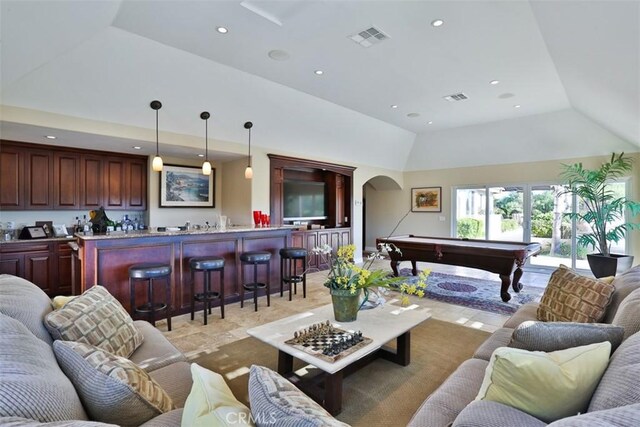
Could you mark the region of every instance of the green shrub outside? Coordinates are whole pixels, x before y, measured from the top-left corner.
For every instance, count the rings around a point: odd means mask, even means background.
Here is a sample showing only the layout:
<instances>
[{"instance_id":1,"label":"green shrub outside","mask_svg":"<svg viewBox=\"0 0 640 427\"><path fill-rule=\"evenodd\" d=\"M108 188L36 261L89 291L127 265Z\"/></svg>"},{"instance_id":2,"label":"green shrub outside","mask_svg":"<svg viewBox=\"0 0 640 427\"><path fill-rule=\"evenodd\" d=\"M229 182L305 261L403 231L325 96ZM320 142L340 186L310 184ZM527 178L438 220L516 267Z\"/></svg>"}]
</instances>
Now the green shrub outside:
<instances>
[{"instance_id":1,"label":"green shrub outside","mask_svg":"<svg viewBox=\"0 0 640 427\"><path fill-rule=\"evenodd\" d=\"M484 228L484 222L480 220L472 218L462 218L457 221L457 233L459 238L477 238L482 237Z\"/></svg>"},{"instance_id":2,"label":"green shrub outside","mask_svg":"<svg viewBox=\"0 0 640 427\"><path fill-rule=\"evenodd\" d=\"M514 230L518 228L518 224L517 220L513 219L502 219L501 224L501 231L504 232L510 231Z\"/></svg>"}]
</instances>

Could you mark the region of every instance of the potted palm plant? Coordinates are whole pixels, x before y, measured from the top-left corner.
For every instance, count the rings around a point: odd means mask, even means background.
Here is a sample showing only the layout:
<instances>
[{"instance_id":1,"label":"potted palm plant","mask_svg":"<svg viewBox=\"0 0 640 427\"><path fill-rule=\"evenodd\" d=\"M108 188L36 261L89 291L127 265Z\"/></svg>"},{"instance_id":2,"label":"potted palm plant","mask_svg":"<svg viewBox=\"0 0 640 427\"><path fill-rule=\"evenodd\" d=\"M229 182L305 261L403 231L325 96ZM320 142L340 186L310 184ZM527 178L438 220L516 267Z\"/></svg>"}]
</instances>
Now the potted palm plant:
<instances>
[{"instance_id":1,"label":"potted palm plant","mask_svg":"<svg viewBox=\"0 0 640 427\"><path fill-rule=\"evenodd\" d=\"M609 184L631 172L633 159L623 153L618 154L613 153L610 160L602 164L599 168L591 170L583 167L582 162L569 165L563 163L561 177L568 186L567 193L577 196L584 207L584 211L568 214L571 218L583 221L590 226L592 232L583 234L577 240L578 244L585 247L592 247L598 252L587 256L591 270L596 277L614 276L617 272L621 272L631 267L633 260L632 256L610 253L611 244L616 243L623 239L627 231L640 229L640 223L625 220L625 212L629 211L629 220L640 214L640 203L628 199L615 193Z\"/></svg>"}]
</instances>

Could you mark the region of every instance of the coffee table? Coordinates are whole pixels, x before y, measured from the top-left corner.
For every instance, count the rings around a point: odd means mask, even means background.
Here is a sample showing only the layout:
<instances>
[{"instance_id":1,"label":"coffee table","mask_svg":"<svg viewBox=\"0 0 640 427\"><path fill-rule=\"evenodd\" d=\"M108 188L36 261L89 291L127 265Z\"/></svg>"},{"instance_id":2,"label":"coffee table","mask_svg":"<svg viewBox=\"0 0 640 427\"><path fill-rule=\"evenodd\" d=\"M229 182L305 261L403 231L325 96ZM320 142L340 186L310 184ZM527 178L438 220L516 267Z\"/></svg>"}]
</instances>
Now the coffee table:
<instances>
[{"instance_id":1,"label":"coffee table","mask_svg":"<svg viewBox=\"0 0 640 427\"><path fill-rule=\"evenodd\" d=\"M397 300L391 300L384 305L373 309L360 311L355 322L336 322L331 304L265 324L248 330L248 334L278 349L278 372L290 380L303 391L319 403L332 415L338 414L342 408L342 386L343 378L378 357L406 366L410 363L410 330L431 317L430 310L414 305L407 307L402 307L392 304ZM284 343L293 337L294 332L329 319L333 325L347 331L361 331L364 336L372 339L372 343L332 363ZM324 373L321 377L308 381L293 372L293 358L301 360L320 369ZM396 340L396 351L382 346L394 339Z\"/></svg>"}]
</instances>

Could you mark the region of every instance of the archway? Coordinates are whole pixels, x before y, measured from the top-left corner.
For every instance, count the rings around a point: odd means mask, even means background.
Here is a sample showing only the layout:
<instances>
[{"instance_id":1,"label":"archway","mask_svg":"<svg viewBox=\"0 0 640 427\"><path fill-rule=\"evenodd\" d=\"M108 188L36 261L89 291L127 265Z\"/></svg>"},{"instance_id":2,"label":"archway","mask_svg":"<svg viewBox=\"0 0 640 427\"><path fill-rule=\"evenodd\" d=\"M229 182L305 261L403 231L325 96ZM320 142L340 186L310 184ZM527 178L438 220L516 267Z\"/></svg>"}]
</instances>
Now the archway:
<instances>
[{"instance_id":1,"label":"archway","mask_svg":"<svg viewBox=\"0 0 640 427\"><path fill-rule=\"evenodd\" d=\"M385 198L393 199L402 194L402 188L400 184L391 177L384 175L378 175L371 178L363 184L362 191L362 208L363 212L362 217L362 245L363 251L368 252L375 250L375 240L383 234L387 234L392 230L385 230L388 226L388 221L385 220L384 204L380 202ZM369 209L367 203L368 197L370 200Z\"/></svg>"}]
</instances>

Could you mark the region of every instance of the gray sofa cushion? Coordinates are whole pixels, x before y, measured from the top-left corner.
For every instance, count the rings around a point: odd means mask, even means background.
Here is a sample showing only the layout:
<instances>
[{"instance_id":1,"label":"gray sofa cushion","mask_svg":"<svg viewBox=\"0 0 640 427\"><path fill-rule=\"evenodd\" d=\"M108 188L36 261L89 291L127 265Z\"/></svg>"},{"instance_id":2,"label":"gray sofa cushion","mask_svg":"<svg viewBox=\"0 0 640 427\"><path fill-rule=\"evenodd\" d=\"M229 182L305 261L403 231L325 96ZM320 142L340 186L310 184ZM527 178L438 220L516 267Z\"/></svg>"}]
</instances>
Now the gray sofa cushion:
<instances>
[{"instance_id":1,"label":"gray sofa cushion","mask_svg":"<svg viewBox=\"0 0 640 427\"><path fill-rule=\"evenodd\" d=\"M614 325L624 327L624 340L640 330L640 287L630 293L618 307L615 316L611 323Z\"/></svg>"},{"instance_id":2,"label":"gray sofa cushion","mask_svg":"<svg viewBox=\"0 0 640 427\"><path fill-rule=\"evenodd\" d=\"M522 323L526 321L537 320L537 311L539 303L532 302L523 305L504 323L503 327L508 328L514 329Z\"/></svg>"},{"instance_id":3,"label":"gray sofa cushion","mask_svg":"<svg viewBox=\"0 0 640 427\"><path fill-rule=\"evenodd\" d=\"M623 342L610 359L609 365L602 378L592 397L588 410L590 412L609 409L622 406L640 403L640 388L637 381L640 377L640 333L636 333Z\"/></svg>"},{"instance_id":4,"label":"gray sofa cushion","mask_svg":"<svg viewBox=\"0 0 640 427\"><path fill-rule=\"evenodd\" d=\"M73 421L62 421L42 423L34 420L18 417L9 417L5 418L0 418L0 425L4 427L119 427L114 424L107 424L98 422L82 421L77 420ZM179 425L179 423L173 425L175 426Z\"/></svg>"},{"instance_id":5,"label":"gray sofa cushion","mask_svg":"<svg viewBox=\"0 0 640 427\"><path fill-rule=\"evenodd\" d=\"M628 295L636 289L640 288L640 264L619 275L613 280L612 284L615 288L611 301L608 307L604 318L601 322L606 323L612 323L620 304Z\"/></svg>"},{"instance_id":6,"label":"gray sofa cushion","mask_svg":"<svg viewBox=\"0 0 640 427\"><path fill-rule=\"evenodd\" d=\"M623 340L624 328L606 324L592 324L569 322L549 322L527 321L518 326L514 331L509 346L525 350L551 352L606 341L610 341L613 353Z\"/></svg>"},{"instance_id":7,"label":"gray sofa cushion","mask_svg":"<svg viewBox=\"0 0 640 427\"><path fill-rule=\"evenodd\" d=\"M508 346L511 340L514 329L504 327L497 330L482 343L474 353L473 357L484 360L489 361L495 349L502 347Z\"/></svg>"},{"instance_id":8,"label":"gray sofa cushion","mask_svg":"<svg viewBox=\"0 0 640 427\"><path fill-rule=\"evenodd\" d=\"M503 404L491 401L474 401L464 408L453 423L453 427L512 427L516 426L521 427L543 427L548 424L522 411Z\"/></svg>"},{"instance_id":9,"label":"gray sofa cushion","mask_svg":"<svg viewBox=\"0 0 640 427\"><path fill-rule=\"evenodd\" d=\"M76 387L87 411L94 420L126 426L137 426L163 413L174 409L171 399L166 393L147 373L125 358L113 355L97 347L82 343L57 340L53 345L56 356L63 370Z\"/></svg>"},{"instance_id":10,"label":"gray sofa cushion","mask_svg":"<svg viewBox=\"0 0 640 427\"><path fill-rule=\"evenodd\" d=\"M580 415L562 419L549 424L549 427L634 427L640 425L640 404L625 406L595 412L587 413Z\"/></svg>"},{"instance_id":11,"label":"gray sofa cushion","mask_svg":"<svg viewBox=\"0 0 640 427\"><path fill-rule=\"evenodd\" d=\"M50 346L30 332L22 322L0 313L0 417L22 417L45 422L69 420L87 420L87 416L74 387L61 370Z\"/></svg>"},{"instance_id":12,"label":"gray sofa cushion","mask_svg":"<svg viewBox=\"0 0 640 427\"><path fill-rule=\"evenodd\" d=\"M488 362L480 359L469 359L462 363L447 379L440 387L429 396L414 415L408 425L414 427L440 427L447 426L455 420L458 415L468 404L474 400L483 381Z\"/></svg>"},{"instance_id":13,"label":"gray sofa cushion","mask_svg":"<svg viewBox=\"0 0 640 427\"><path fill-rule=\"evenodd\" d=\"M139 427L176 427L181 425L181 422L183 413L183 409L179 408L171 411L160 415L148 421Z\"/></svg>"},{"instance_id":14,"label":"gray sofa cushion","mask_svg":"<svg viewBox=\"0 0 640 427\"><path fill-rule=\"evenodd\" d=\"M44 291L34 284L24 279L12 275L2 274L0 277L0 313L4 314L18 320L22 323L37 337L51 345L53 340L43 323L45 316L50 313L53 309L51 301Z\"/></svg>"},{"instance_id":15,"label":"gray sofa cushion","mask_svg":"<svg viewBox=\"0 0 640 427\"><path fill-rule=\"evenodd\" d=\"M133 324L143 337L143 342L129 358L132 361L141 368L149 372L172 364L176 362L182 362L187 361L186 357L170 342L164 336L161 331L156 328L146 321L138 320ZM189 371L187 377L192 378Z\"/></svg>"},{"instance_id":16,"label":"gray sofa cushion","mask_svg":"<svg viewBox=\"0 0 640 427\"><path fill-rule=\"evenodd\" d=\"M184 362L177 362L168 366L149 372L149 376L169 395L175 407L180 408L184 407L185 402L191 390L193 384L190 363Z\"/></svg>"}]
</instances>

